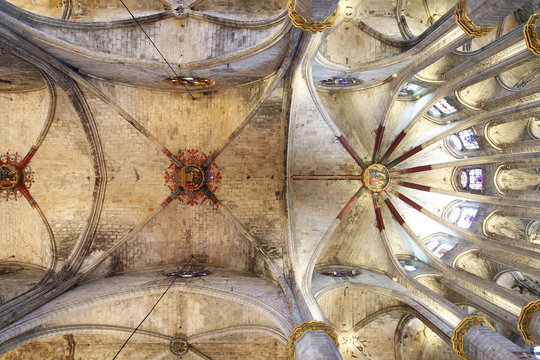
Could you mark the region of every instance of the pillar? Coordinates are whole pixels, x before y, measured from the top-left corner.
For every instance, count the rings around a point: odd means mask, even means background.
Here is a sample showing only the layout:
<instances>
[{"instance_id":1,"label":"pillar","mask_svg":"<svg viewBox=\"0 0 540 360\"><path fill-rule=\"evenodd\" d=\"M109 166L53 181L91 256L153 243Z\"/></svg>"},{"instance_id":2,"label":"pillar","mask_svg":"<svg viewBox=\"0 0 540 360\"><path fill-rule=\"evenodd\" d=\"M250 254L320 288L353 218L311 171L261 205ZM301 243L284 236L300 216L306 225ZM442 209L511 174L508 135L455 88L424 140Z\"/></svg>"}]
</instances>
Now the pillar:
<instances>
[{"instance_id":1,"label":"pillar","mask_svg":"<svg viewBox=\"0 0 540 360\"><path fill-rule=\"evenodd\" d=\"M337 346L327 334L323 332L318 331L316 332L310 332L303 335L296 343L295 358L298 360L341 360L342 358Z\"/></svg>"},{"instance_id":2,"label":"pillar","mask_svg":"<svg viewBox=\"0 0 540 360\"><path fill-rule=\"evenodd\" d=\"M338 347L338 341L336 332L333 327L323 322L317 321L306 321L294 327L290 336L288 344L289 360L342 360Z\"/></svg>"}]
</instances>

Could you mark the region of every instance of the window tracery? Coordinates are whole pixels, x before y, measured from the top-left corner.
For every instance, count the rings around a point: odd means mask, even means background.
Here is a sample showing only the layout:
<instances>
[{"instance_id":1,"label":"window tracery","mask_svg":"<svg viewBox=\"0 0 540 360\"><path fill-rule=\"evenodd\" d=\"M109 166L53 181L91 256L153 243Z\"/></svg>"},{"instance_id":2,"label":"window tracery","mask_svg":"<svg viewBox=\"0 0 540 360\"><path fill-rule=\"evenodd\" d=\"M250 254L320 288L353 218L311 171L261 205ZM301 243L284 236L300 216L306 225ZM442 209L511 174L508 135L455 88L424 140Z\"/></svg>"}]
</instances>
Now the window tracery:
<instances>
[{"instance_id":1,"label":"window tracery","mask_svg":"<svg viewBox=\"0 0 540 360\"><path fill-rule=\"evenodd\" d=\"M355 77L340 77L336 76L328 79L320 80L319 83L320 85L329 86L338 86L338 87L354 85L358 85L363 83L363 81Z\"/></svg>"},{"instance_id":2,"label":"window tracery","mask_svg":"<svg viewBox=\"0 0 540 360\"><path fill-rule=\"evenodd\" d=\"M442 98L433 105L428 111L429 114L437 118L438 118L449 115L458 111L457 110L456 108L450 104L448 102L445 98Z\"/></svg>"},{"instance_id":3,"label":"window tracery","mask_svg":"<svg viewBox=\"0 0 540 360\"><path fill-rule=\"evenodd\" d=\"M462 170L459 173L459 180L460 184L463 189L476 190L483 190L483 171L479 168L474 169Z\"/></svg>"},{"instance_id":4,"label":"window tracery","mask_svg":"<svg viewBox=\"0 0 540 360\"><path fill-rule=\"evenodd\" d=\"M414 259L410 258L405 258L407 259L399 259L399 262L403 268L406 272L414 272L412 271L420 270L424 268L424 265L420 262Z\"/></svg>"},{"instance_id":5,"label":"window tracery","mask_svg":"<svg viewBox=\"0 0 540 360\"><path fill-rule=\"evenodd\" d=\"M407 82L402 88L400 91L399 96L402 97L406 97L413 96L422 90L424 88L419 85L412 83Z\"/></svg>"},{"instance_id":6,"label":"window tracery","mask_svg":"<svg viewBox=\"0 0 540 360\"><path fill-rule=\"evenodd\" d=\"M480 149L480 147L476 136L471 128L459 132L450 136L450 142L453 147L458 151L469 150L476 150Z\"/></svg>"},{"instance_id":7,"label":"window tracery","mask_svg":"<svg viewBox=\"0 0 540 360\"><path fill-rule=\"evenodd\" d=\"M535 357L536 359L540 359L540 345L536 345L538 346L534 346L531 348L531 352Z\"/></svg>"},{"instance_id":8,"label":"window tracery","mask_svg":"<svg viewBox=\"0 0 540 360\"><path fill-rule=\"evenodd\" d=\"M359 275L360 271L356 269L351 269L353 270L347 269L325 269L327 270L323 270L319 271L320 274L325 276L340 277L354 277Z\"/></svg>"},{"instance_id":9,"label":"window tracery","mask_svg":"<svg viewBox=\"0 0 540 360\"><path fill-rule=\"evenodd\" d=\"M456 246L445 242L441 242L437 240L429 241L426 245L429 250L436 256L439 258L441 258L444 256L451 250Z\"/></svg>"},{"instance_id":10,"label":"window tracery","mask_svg":"<svg viewBox=\"0 0 540 360\"><path fill-rule=\"evenodd\" d=\"M449 222L464 229L469 229L478 211L478 208L456 206L449 212L447 218Z\"/></svg>"}]
</instances>

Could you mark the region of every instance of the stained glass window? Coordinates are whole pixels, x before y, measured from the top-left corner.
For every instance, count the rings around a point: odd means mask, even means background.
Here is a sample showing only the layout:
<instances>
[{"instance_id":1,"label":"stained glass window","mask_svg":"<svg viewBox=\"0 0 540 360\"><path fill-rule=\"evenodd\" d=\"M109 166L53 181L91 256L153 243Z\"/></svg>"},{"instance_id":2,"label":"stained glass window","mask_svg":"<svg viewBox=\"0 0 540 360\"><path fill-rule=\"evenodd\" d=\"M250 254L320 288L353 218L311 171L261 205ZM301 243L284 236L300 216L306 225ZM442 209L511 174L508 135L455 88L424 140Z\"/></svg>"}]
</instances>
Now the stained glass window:
<instances>
[{"instance_id":1,"label":"stained glass window","mask_svg":"<svg viewBox=\"0 0 540 360\"><path fill-rule=\"evenodd\" d=\"M412 95L421 89L422 89L422 87L418 85L411 83L406 83L401 90L399 94L399 96L403 96L403 97Z\"/></svg>"},{"instance_id":2,"label":"stained glass window","mask_svg":"<svg viewBox=\"0 0 540 360\"><path fill-rule=\"evenodd\" d=\"M477 190L481 190L483 186L483 180L482 169L473 169L468 171L469 177L469 186L468 184L469 189Z\"/></svg>"},{"instance_id":3,"label":"stained glass window","mask_svg":"<svg viewBox=\"0 0 540 360\"><path fill-rule=\"evenodd\" d=\"M456 224L460 217L461 213L461 208L457 207L456 207L452 209L448 216L448 221L454 224Z\"/></svg>"},{"instance_id":4,"label":"stained glass window","mask_svg":"<svg viewBox=\"0 0 540 360\"><path fill-rule=\"evenodd\" d=\"M474 219L478 210L476 208L466 207L454 207L448 215L448 220L449 222L458 226L462 228L467 229L471 226L472 222Z\"/></svg>"},{"instance_id":5,"label":"stained glass window","mask_svg":"<svg viewBox=\"0 0 540 360\"><path fill-rule=\"evenodd\" d=\"M540 346L533 346L531 350L531 352L535 357L536 359L540 359Z\"/></svg>"},{"instance_id":6,"label":"stained glass window","mask_svg":"<svg viewBox=\"0 0 540 360\"><path fill-rule=\"evenodd\" d=\"M463 144L459 137L456 135L454 134L450 136L450 142L452 146L456 149L460 151L463 150Z\"/></svg>"},{"instance_id":7,"label":"stained glass window","mask_svg":"<svg viewBox=\"0 0 540 360\"><path fill-rule=\"evenodd\" d=\"M459 174L459 183L463 189L478 190L482 190L483 186L483 174L482 169L472 169L468 170L462 170Z\"/></svg>"},{"instance_id":8,"label":"stained glass window","mask_svg":"<svg viewBox=\"0 0 540 360\"><path fill-rule=\"evenodd\" d=\"M428 111L431 115L437 117L441 117L441 112L434 107L431 107Z\"/></svg>"},{"instance_id":9,"label":"stained glass window","mask_svg":"<svg viewBox=\"0 0 540 360\"><path fill-rule=\"evenodd\" d=\"M432 241L426 244L426 246L429 250L433 252L434 250L435 249L436 249L439 244L440 243L436 240Z\"/></svg>"},{"instance_id":10,"label":"stained glass window","mask_svg":"<svg viewBox=\"0 0 540 360\"><path fill-rule=\"evenodd\" d=\"M469 183L469 179L467 171L462 171L460 174L460 185L464 188L468 188Z\"/></svg>"},{"instance_id":11,"label":"stained glass window","mask_svg":"<svg viewBox=\"0 0 540 360\"><path fill-rule=\"evenodd\" d=\"M450 244L446 243L441 243L437 248L433 250L433 252L438 258L442 258L448 252L454 248L454 246Z\"/></svg>"},{"instance_id":12,"label":"stained glass window","mask_svg":"<svg viewBox=\"0 0 540 360\"><path fill-rule=\"evenodd\" d=\"M436 240L435 240L433 241L432 241L427 244L426 245L431 252L435 254L438 258L442 258L446 253L454 248L454 245L449 244L447 243L443 243Z\"/></svg>"},{"instance_id":13,"label":"stained glass window","mask_svg":"<svg viewBox=\"0 0 540 360\"><path fill-rule=\"evenodd\" d=\"M399 261L405 271L410 272L415 271L419 269L423 268L423 266L418 266L416 261L414 261L410 259L400 259Z\"/></svg>"},{"instance_id":14,"label":"stained glass window","mask_svg":"<svg viewBox=\"0 0 540 360\"><path fill-rule=\"evenodd\" d=\"M463 208L460 215L459 219L456 223L456 225L462 228L466 229L470 228L471 224L475 217L477 212L477 209L473 208Z\"/></svg>"},{"instance_id":15,"label":"stained glass window","mask_svg":"<svg viewBox=\"0 0 540 360\"><path fill-rule=\"evenodd\" d=\"M332 78L321 80L320 79L319 84L329 86L342 86L357 85L363 83L363 81L357 78L353 77L348 77L344 78L340 77L332 77Z\"/></svg>"},{"instance_id":16,"label":"stained glass window","mask_svg":"<svg viewBox=\"0 0 540 360\"><path fill-rule=\"evenodd\" d=\"M465 129L467 130L460 131L458 134L459 138L461 141L463 145L464 148L468 150L473 150L478 149L480 148L476 137L472 130L473 129Z\"/></svg>"},{"instance_id":17,"label":"stained glass window","mask_svg":"<svg viewBox=\"0 0 540 360\"><path fill-rule=\"evenodd\" d=\"M477 138L472 129L468 129L461 131L456 134L451 135L449 139L450 143L456 150L461 151L464 149L469 150L475 150L480 149L479 142L478 144Z\"/></svg>"},{"instance_id":18,"label":"stained glass window","mask_svg":"<svg viewBox=\"0 0 540 360\"><path fill-rule=\"evenodd\" d=\"M453 106L449 104L445 98L442 98L432 107L427 111L432 115L436 117L440 117L444 115L448 115L453 113L457 111Z\"/></svg>"}]
</instances>

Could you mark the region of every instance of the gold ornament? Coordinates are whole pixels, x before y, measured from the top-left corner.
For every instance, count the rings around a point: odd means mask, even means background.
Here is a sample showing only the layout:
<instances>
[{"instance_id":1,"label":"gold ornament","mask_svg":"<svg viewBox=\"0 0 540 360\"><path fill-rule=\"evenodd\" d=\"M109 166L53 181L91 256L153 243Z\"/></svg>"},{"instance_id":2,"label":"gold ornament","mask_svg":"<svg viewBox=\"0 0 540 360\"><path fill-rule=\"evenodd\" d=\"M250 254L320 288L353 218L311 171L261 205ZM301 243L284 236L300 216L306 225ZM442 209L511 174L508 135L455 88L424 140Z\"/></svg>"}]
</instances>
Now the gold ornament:
<instances>
[{"instance_id":1,"label":"gold ornament","mask_svg":"<svg viewBox=\"0 0 540 360\"><path fill-rule=\"evenodd\" d=\"M487 35L495 28L496 24L488 27L482 26L477 26L470 20L466 14L466 0L459 0L457 1L454 13L456 17L456 22L458 25L467 35L477 37L482 37Z\"/></svg>"},{"instance_id":2,"label":"gold ornament","mask_svg":"<svg viewBox=\"0 0 540 360\"><path fill-rule=\"evenodd\" d=\"M540 19L540 12L535 14L531 15L528 21L524 26L523 31L527 48L531 50L535 55L540 55L540 42L538 34L536 28Z\"/></svg>"},{"instance_id":3,"label":"gold ornament","mask_svg":"<svg viewBox=\"0 0 540 360\"><path fill-rule=\"evenodd\" d=\"M304 322L294 327L288 340L288 346L289 360L295 360L295 345L296 341L302 337L306 332L313 331L320 331L324 332L335 342L336 346L340 346L339 345L337 334L333 327L323 322L312 320L314 321Z\"/></svg>"},{"instance_id":4,"label":"gold ornament","mask_svg":"<svg viewBox=\"0 0 540 360\"><path fill-rule=\"evenodd\" d=\"M311 21L307 20L295 10L294 0L288 0L288 14L294 26L303 30L308 31L312 33L323 31L333 26L337 17L339 7L336 8L334 12L323 21Z\"/></svg>"},{"instance_id":5,"label":"gold ornament","mask_svg":"<svg viewBox=\"0 0 540 360\"><path fill-rule=\"evenodd\" d=\"M534 337L530 329L530 325L534 316L540 309L540 300L530 301L526 306L524 306L520 314L517 325L517 329L521 332L523 339L535 345L539 345L539 342Z\"/></svg>"},{"instance_id":6,"label":"gold ornament","mask_svg":"<svg viewBox=\"0 0 540 360\"><path fill-rule=\"evenodd\" d=\"M483 317L473 316L469 316L471 317L464 318L456 328L454 329L452 339L451 337L452 346L454 350L458 356L465 360L471 360L469 356L464 352L464 337L469 330L473 327L480 326L485 326L489 327L495 331L495 328Z\"/></svg>"}]
</instances>

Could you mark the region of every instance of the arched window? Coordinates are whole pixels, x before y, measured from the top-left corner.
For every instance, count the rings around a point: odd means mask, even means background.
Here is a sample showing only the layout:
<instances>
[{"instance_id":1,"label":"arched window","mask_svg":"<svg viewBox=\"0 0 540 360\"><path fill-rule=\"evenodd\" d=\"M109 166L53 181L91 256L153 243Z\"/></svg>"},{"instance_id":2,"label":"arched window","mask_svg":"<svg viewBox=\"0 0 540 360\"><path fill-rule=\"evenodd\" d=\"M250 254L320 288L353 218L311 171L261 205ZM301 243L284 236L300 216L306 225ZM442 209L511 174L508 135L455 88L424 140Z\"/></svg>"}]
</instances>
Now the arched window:
<instances>
[{"instance_id":1,"label":"arched window","mask_svg":"<svg viewBox=\"0 0 540 360\"><path fill-rule=\"evenodd\" d=\"M536 359L540 359L540 345L536 345L538 346L532 346L531 351L531 352L535 357Z\"/></svg>"},{"instance_id":2,"label":"arched window","mask_svg":"<svg viewBox=\"0 0 540 360\"><path fill-rule=\"evenodd\" d=\"M464 169L459 171L457 175L458 177L458 184L461 189L466 190L474 190L481 191L483 188L483 172L481 168L475 168L473 169Z\"/></svg>"},{"instance_id":3,"label":"arched window","mask_svg":"<svg viewBox=\"0 0 540 360\"><path fill-rule=\"evenodd\" d=\"M427 243L426 245L429 250L436 256L440 259L456 246L448 243L442 242L441 242L437 240L433 240L433 241Z\"/></svg>"},{"instance_id":4,"label":"arched window","mask_svg":"<svg viewBox=\"0 0 540 360\"><path fill-rule=\"evenodd\" d=\"M473 131L469 128L459 132L450 136L450 143L455 149L459 151L468 150L474 150L481 149L478 142L476 136Z\"/></svg>"},{"instance_id":5,"label":"arched window","mask_svg":"<svg viewBox=\"0 0 540 360\"><path fill-rule=\"evenodd\" d=\"M321 275L337 277L354 277L359 275L361 270L357 269L340 269L330 268L332 269L327 269L319 271Z\"/></svg>"},{"instance_id":6,"label":"arched window","mask_svg":"<svg viewBox=\"0 0 540 360\"><path fill-rule=\"evenodd\" d=\"M461 207L457 206L452 209L448 214L448 221L455 225L456 225L464 229L469 229L478 211L478 209L470 207Z\"/></svg>"},{"instance_id":7,"label":"arched window","mask_svg":"<svg viewBox=\"0 0 540 360\"><path fill-rule=\"evenodd\" d=\"M448 102L445 98L442 98L432 107L428 110L429 114L437 118L457 112L456 108L450 104Z\"/></svg>"},{"instance_id":8,"label":"arched window","mask_svg":"<svg viewBox=\"0 0 540 360\"><path fill-rule=\"evenodd\" d=\"M403 268L406 272L411 272L425 268L424 267L424 265L420 262L413 259L407 258L405 259L399 259L399 262Z\"/></svg>"},{"instance_id":9,"label":"arched window","mask_svg":"<svg viewBox=\"0 0 540 360\"><path fill-rule=\"evenodd\" d=\"M406 83L400 91L399 96L402 97L406 97L413 96L421 90L423 89L422 87L416 84L412 83Z\"/></svg>"},{"instance_id":10,"label":"arched window","mask_svg":"<svg viewBox=\"0 0 540 360\"><path fill-rule=\"evenodd\" d=\"M320 85L329 86L336 86L338 87L354 85L358 85L363 83L363 81L357 78L348 76L350 77L333 77L328 79L320 80L319 83Z\"/></svg>"}]
</instances>

